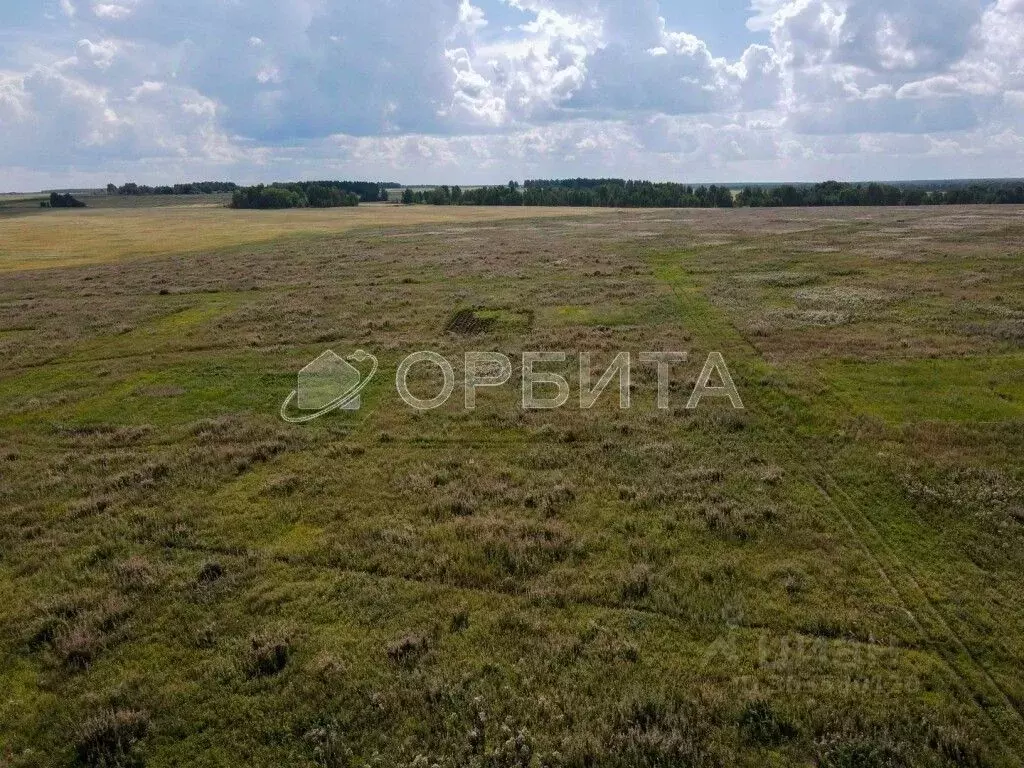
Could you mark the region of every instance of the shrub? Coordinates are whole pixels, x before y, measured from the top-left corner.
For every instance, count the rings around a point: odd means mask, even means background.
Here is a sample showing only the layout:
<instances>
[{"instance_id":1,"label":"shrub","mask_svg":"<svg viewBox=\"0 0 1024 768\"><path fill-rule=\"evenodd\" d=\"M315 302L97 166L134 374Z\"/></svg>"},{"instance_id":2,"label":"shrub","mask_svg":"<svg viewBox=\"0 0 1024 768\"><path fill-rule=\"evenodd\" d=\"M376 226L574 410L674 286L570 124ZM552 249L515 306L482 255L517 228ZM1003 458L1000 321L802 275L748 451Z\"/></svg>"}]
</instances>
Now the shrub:
<instances>
[{"instance_id":1,"label":"shrub","mask_svg":"<svg viewBox=\"0 0 1024 768\"><path fill-rule=\"evenodd\" d=\"M220 579L224 574L224 569L222 565L214 560L203 565L198 575L197 580L200 584L210 584Z\"/></svg>"},{"instance_id":2,"label":"shrub","mask_svg":"<svg viewBox=\"0 0 1024 768\"><path fill-rule=\"evenodd\" d=\"M278 637L273 635L260 635L250 638L250 646L246 661L246 672L249 677L268 677L278 674L287 666L293 651L290 639Z\"/></svg>"},{"instance_id":3,"label":"shrub","mask_svg":"<svg viewBox=\"0 0 1024 768\"><path fill-rule=\"evenodd\" d=\"M451 631L456 633L464 631L469 628L470 620L470 613L469 608L464 607L459 609L457 613L453 617L450 624Z\"/></svg>"},{"instance_id":4,"label":"shrub","mask_svg":"<svg viewBox=\"0 0 1024 768\"><path fill-rule=\"evenodd\" d=\"M396 664L413 664L428 652L430 645L429 639L424 636L411 634L403 637L389 645L387 650L389 658Z\"/></svg>"},{"instance_id":5,"label":"shrub","mask_svg":"<svg viewBox=\"0 0 1024 768\"><path fill-rule=\"evenodd\" d=\"M746 742L753 745L773 746L796 736L796 729L790 724L778 716L769 703L764 700L757 700L747 704L742 713L739 722L740 730Z\"/></svg>"},{"instance_id":6,"label":"shrub","mask_svg":"<svg viewBox=\"0 0 1024 768\"><path fill-rule=\"evenodd\" d=\"M77 764L99 768L113 768L117 766L132 766L142 764L133 754L136 747L146 735L149 729L149 718L145 713L132 710L107 710L101 712L84 723L79 731L75 746L75 755Z\"/></svg>"},{"instance_id":7,"label":"shrub","mask_svg":"<svg viewBox=\"0 0 1024 768\"><path fill-rule=\"evenodd\" d=\"M114 569L114 574L116 582L121 589L128 591L144 590L154 584L156 580L154 570L150 563L143 557L135 555L116 565Z\"/></svg>"},{"instance_id":8,"label":"shrub","mask_svg":"<svg viewBox=\"0 0 1024 768\"><path fill-rule=\"evenodd\" d=\"M652 572L649 566L645 562L635 566L631 569L621 590L623 600L630 601L642 600L651 592L652 586Z\"/></svg>"},{"instance_id":9,"label":"shrub","mask_svg":"<svg viewBox=\"0 0 1024 768\"><path fill-rule=\"evenodd\" d=\"M50 195L48 207L55 208L85 208L86 204L76 199L70 194L59 194L53 191Z\"/></svg>"}]
</instances>

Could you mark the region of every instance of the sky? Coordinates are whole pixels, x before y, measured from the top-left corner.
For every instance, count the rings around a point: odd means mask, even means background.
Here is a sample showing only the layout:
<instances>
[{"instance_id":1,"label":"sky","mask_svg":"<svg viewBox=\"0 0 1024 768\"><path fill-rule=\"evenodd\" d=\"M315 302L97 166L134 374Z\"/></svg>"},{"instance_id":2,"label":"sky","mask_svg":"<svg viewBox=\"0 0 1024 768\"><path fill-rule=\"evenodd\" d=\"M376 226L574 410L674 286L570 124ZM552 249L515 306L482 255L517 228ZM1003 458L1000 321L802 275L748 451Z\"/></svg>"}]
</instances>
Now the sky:
<instances>
[{"instance_id":1,"label":"sky","mask_svg":"<svg viewBox=\"0 0 1024 768\"><path fill-rule=\"evenodd\" d=\"M606 176L700 182L932 179L1024 176L1024 0L454 0L3 0L0 4L0 191L202 180L265 181L328 178L387 180L408 184L483 184L535 178Z\"/></svg>"}]
</instances>

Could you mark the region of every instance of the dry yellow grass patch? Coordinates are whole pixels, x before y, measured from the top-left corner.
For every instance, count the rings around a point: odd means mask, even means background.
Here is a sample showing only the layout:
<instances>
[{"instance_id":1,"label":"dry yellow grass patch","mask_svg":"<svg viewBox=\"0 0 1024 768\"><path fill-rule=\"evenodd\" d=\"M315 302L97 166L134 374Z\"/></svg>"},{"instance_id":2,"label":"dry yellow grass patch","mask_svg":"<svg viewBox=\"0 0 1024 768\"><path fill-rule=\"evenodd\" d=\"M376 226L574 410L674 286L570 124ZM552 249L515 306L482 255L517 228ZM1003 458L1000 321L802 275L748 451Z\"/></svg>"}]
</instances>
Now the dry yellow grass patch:
<instances>
[{"instance_id":1,"label":"dry yellow grass patch","mask_svg":"<svg viewBox=\"0 0 1024 768\"><path fill-rule=\"evenodd\" d=\"M466 223L572 215L595 215L595 209L540 208L412 207L370 205L356 208L312 209L276 211L233 210L219 207L186 207L57 211L0 219L0 272L119 261L124 258L193 252L263 242L290 235L342 232L358 228L388 228L437 223Z\"/></svg>"}]
</instances>

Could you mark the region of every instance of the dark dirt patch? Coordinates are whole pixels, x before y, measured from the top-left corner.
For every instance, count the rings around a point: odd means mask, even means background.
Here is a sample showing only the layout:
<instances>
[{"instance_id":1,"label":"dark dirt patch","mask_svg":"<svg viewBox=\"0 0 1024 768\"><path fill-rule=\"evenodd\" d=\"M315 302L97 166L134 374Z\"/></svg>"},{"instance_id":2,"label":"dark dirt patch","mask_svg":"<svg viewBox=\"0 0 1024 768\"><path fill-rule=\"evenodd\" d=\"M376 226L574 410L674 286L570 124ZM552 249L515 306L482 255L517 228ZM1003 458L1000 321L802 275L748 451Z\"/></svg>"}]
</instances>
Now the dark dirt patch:
<instances>
[{"instance_id":1,"label":"dark dirt patch","mask_svg":"<svg viewBox=\"0 0 1024 768\"><path fill-rule=\"evenodd\" d=\"M491 330L497 323L497 317L482 316L472 309L465 309L457 312L451 319L446 327L446 332L464 335L471 335L485 333Z\"/></svg>"},{"instance_id":2,"label":"dark dirt patch","mask_svg":"<svg viewBox=\"0 0 1024 768\"><path fill-rule=\"evenodd\" d=\"M532 327L534 318L533 312L507 309L476 307L459 310L451 318L445 328L445 332L463 335L472 335L503 331L527 331Z\"/></svg>"}]
</instances>

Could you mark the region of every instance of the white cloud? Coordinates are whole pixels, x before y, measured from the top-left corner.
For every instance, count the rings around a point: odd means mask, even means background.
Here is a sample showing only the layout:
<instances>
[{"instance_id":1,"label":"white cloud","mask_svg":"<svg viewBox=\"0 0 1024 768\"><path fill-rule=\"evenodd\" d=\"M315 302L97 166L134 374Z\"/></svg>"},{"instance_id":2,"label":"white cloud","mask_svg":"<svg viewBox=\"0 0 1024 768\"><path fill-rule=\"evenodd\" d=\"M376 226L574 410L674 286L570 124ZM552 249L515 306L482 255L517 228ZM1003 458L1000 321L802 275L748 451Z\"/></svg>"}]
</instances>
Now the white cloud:
<instances>
[{"instance_id":1,"label":"white cloud","mask_svg":"<svg viewBox=\"0 0 1024 768\"><path fill-rule=\"evenodd\" d=\"M469 34L474 34L489 25L481 8L471 5L470 0L460 0L458 15L458 19L461 30Z\"/></svg>"},{"instance_id":2,"label":"white cloud","mask_svg":"<svg viewBox=\"0 0 1024 768\"><path fill-rule=\"evenodd\" d=\"M585 83L587 57L597 46L599 39L596 25L547 10L541 10L535 20L523 26L521 38L447 51L455 76L454 91L451 110L445 113L454 119L497 126L510 122L547 118Z\"/></svg>"},{"instance_id":3,"label":"white cloud","mask_svg":"<svg viewBox=\"0 0 1024 768\"><path fill-rule=\"evenodd\" d=\"M105 70L110 67L118 53L119 47L115 41L109 40L104 40L94 43L87 38L78 41L76 48L76 54L78 61L86 63L101 70Z\"/></svg>"},{"instance_id":4,"label":"white cloud","mask_svg":"<svg viewBox=\"0 0 1024 768\"><path fill-rule=\"evenodd\" d=\"M30 112L27 102L28 98L24 88L23 79L13 75L5 75L0 71L0 126L4 126L8 130L24 121Z\"/></svg>"},{"instance_id":5,"label":"white cloud","mask_svg":"<svg viewBox=\"0 0 1024 768\"><path fill-rule=\"evenodd\" d=\"M0 117L9 140L0 145L0 166L31 162L39 168L58 167L73 164L85 167L96 166L121 158L156 158L172 156L189 156L215 163L233 155L234 149L217 124L217 108L215 103L193 90L158 82L144 82L119 99L108 91L66 74L57 67L39 67L20 77L0 78Z\"/></svg>"},{"instance_id":6,"label":"white cloud","mask_svg":"<svg viewBox=\"0 0 1024 768\"><path fill-rule=\"evenodd\" d=\"M791 128L800 133L827 134L888 133L922 134L970 130L989 117L994 103L1009 82L998 62L1012 61L1005 39L1001 53L987 44L996 27L1006 29L1015 0L1001 0L986 9L981 0L908 0L896 6L882 0L758 0L753 26L771 31L773 46L780 56L787 84L785 102Z\"/></svg>"},{"instance_id":7,"label":"white cloud","mask_svg":"<svg viewBox=\"0 0 1024 768\"><path fill-rule=\"evenodd\" d=\"M92 6L92 12L98 19L117 21L123 20L131 16L134 10L134 2L124 2L120 3L97 3Z\"/></svg>"},{"instance_id":8,"label":"white cloud","mask_svg":"<svg viewBox=\"0 0 1024 768\"><path fill-rule=\"evenodd\" d=\"M278 67L272 65L268 65L263 67L257 72L256 77L257 81L262 84L280 84L283 79L280 71Z\"/></svg>"},{"instance_id":9,"label":"white cloud","mask_svg":"<svg viewBox=\"0 0 1024 768\"><path fill-rule=\"evenodd\" d=\"M734 64L714 56L704 41L684 31L670 29L659 13L658 2L627 3L620 0L520 0L515 4L536 14L535 20L522 26L517 37L448 52L457 73L455 105L468 118L496 125L526 120L554 120L570 116L620 116L624 114L699 114L740 107L759 108L775 105L781 89L780 60L770 48L754 45Z\"/></svg>"},{"instance_id":10,"label":"white cloud","mask_svg":"<svg viewBox=\"0 0 1024 768\"><path fill-rule=\"evenodd\" d=\"M62 15L47 22L57 27L7 30L0 55L0 166L89 169L115 165L140 168L231 168L240 177L272 168L295 173L328 168L407 180L487 180L566 173L720 178L878 176L928 167L930 176L957 173L1024 173L1020 135L1024 108L1024 0L753 0L748 27L764 32L767 44L752 42L738 58L725 58L678 20L660 0L335 0L249 0L245 3L202 0L59 0ZM500 16L521 18L507 27L492 22Z\"/></svg>"}]
</instances>

